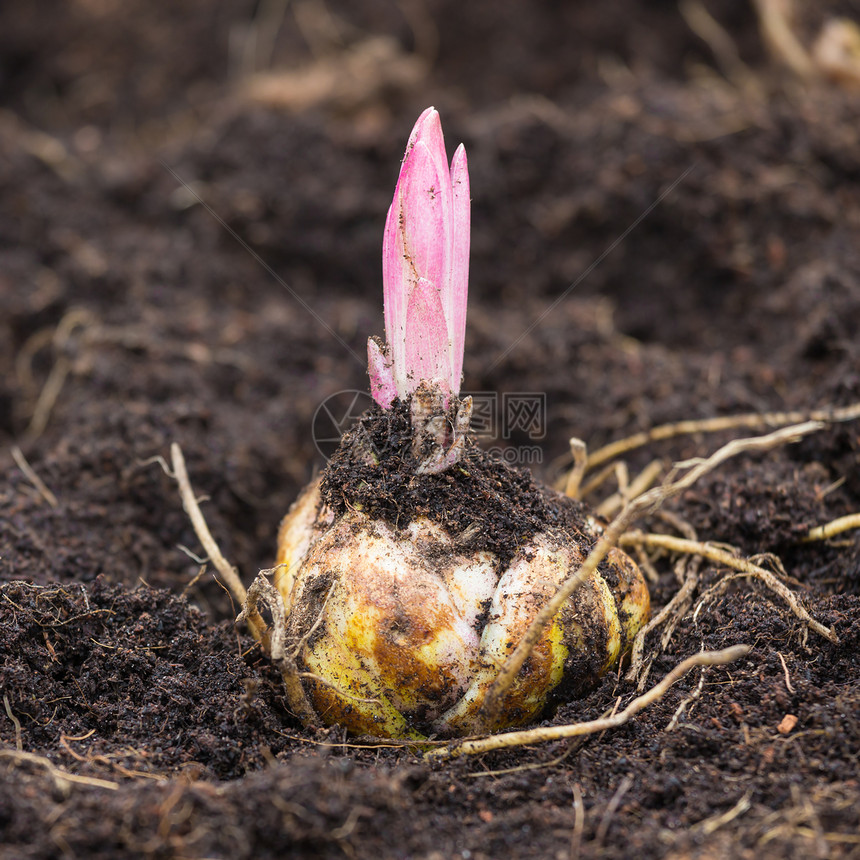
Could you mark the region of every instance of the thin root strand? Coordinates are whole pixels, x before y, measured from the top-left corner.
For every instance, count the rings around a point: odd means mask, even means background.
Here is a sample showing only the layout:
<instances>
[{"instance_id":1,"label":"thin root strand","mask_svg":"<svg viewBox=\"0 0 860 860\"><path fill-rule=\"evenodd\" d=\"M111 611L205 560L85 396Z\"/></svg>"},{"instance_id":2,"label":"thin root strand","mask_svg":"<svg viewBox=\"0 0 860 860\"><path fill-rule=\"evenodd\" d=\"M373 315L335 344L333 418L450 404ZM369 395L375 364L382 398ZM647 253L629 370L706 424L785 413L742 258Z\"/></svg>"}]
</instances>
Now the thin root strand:
<instances>
[{"instance_id":1,"label":"thin root strand","mask_svg":"<svg viewBox=\"0 0 860 860\"><path fill-rule=\"evenodd\" d=\"M619 542L621 546L640 546L661 547L672 551L701 556L709 560L733 569L739 572L723 578L704 594L699 603L699 607L711 596L733 579L744 577L753 577L761 581L784 601L795 615L810 629L835 644L840 640L835 632L814 619L802 605L796 595L781 581L774 574L749 560L737 556L726 550L707 542L701 542L659 534L647 534L640 532L631 532L622 536Z\"/></svg>"},{"instance_id":2,"label":"thin root strand","mask_svg":"<svg viewBox=\"0 0 860 860\"><path fill-rule=\"evenodd\" d=\"M230 591L237 602L244 604L247 596L247 592L235 569L223 555L208 527L190 483L184 457L180 446L176 443L171 444L171 457L174 477L178 485L184 508L188 514L195 532L212 564L221 575Z\"/></svg>"},{"instance_id":3,"label":"thin root strand","mask_svg":"<svg viewBox=\"0 0 860 860\"><path fill-rule=\"evenodd\" d=\"M597 733L622 726L643 709L660 700L672 686L696 666L716 666L725 665L746 656L751 650L750 646L741 644L718 651L700 652L682 661L651 689L633 700L624 710L612 716L588 722L502 733L454 743L444 748L427 752L424 758L451 758L462 755L477 755L501 749L507 749Z\"/></svg>"},{"instance_id":4,"label":"thin root strand","mask_svg":"<svg viewBox=\"0 0 860 860\"><path fill-rule=\"evenodd\" d=\"M503 699L544 630L570 597L592 576L611 549L617 546L622 536L639 517L659 509L665 501L678 495L725 461L743 453L762 452L796 441L823 428L825 424L820 421L809 421L804 423L786 427L763 436L732 440L705 459L697 460L683 476L646 492L633 499L607 527L581 566L570 574L553 596L537 614L523 637L504 663L486 697L483 708L484 725L487 729L495 724ZM828 629L819 625L820 631Z\"/></svg>"}]
</instances>

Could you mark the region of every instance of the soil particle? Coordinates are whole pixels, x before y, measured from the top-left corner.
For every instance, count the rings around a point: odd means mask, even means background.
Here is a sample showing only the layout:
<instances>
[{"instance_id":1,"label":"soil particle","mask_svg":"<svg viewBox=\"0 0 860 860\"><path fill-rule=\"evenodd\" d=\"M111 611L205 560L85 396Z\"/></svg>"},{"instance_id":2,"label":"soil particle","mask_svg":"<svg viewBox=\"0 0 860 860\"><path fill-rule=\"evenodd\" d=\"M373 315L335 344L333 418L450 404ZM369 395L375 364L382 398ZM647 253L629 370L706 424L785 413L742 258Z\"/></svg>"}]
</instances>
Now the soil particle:
<instances>
[{"instance_id":1,"label":"soil particle","mask_svg":"<svg viewBox=\"0 0 860 860\"><path fill-rule=\"evenodd\" d=\"M726 571L705 564L693 605L663 647L661 630L648 637L649 685L697 650L747 642L754 650L731 668L695 671L621 729L592 737L427 766L415 750L302 729L286 708L281 679L231 620L237 611L212 576L176 546L198 547L172 482L153 458L180 442L211 530L246 580L272 563L279 520L321 463L310 429L319 405L338 391L367 391L363 344L382 331L380 250L382 227L410 124L429 103L440 108L449 145L465 140L470 156L473 228L465 391L543 394L547 408L542 428L497 426L480 444L496 451L488 471L526 501L515 520L524 532L542 514L531 492L539 480L552 485L568 462L571 435L599 445L665 422L749 412L801 410L860 402L860 101L831 83L801 83L770 57L751 3L705 0L699 5L721 25L742 64L729 69L673 3L538 4L528 1L291 4L281 20L265 18L278 4L41 2L0 6L0 581L0 857L7 858L307 857L857 858L860 827L860 546L854 531L827 542L800 543L807 528L860 510L860 438L857 421L822 431L799 444L727 463L670 505L702 538L726 542L748 554L777 552L809 613L838 632L838 645L817 638L758 584L742 580L698 609L701 593ZM340 56L372 35L425 69L417 86L392 76L357 96L343 95ZM256 69L295 72L320 98L304 111L277 110L244 97L243 81ZM582 698L561 704L546 723L595 719L625 706L638 691L614 674ZM732 434L684 436L629 453L631 476L651 461L702 457ZM829 19L859 14L853 1L797 5L796 38L808 49ZM652 598L659 609L679 588L671 559L656 556ZM279 286L175 177L181 178L284 282ZM10 453L15 444L57 500L55 507L26 477ZM536 479L513 479L497 463L499 455L529 463ZM402 502L431 515L432 504L403 487L380 515ZM504 509L478 536L504 547ZM616 489L613 478L585 501L593 505ZM466 507L451 528L470 535ZM790 734L777 730L789 713L798 719Z\"/></svg>"},{"instance_id":2,"label":"soil particle","mask_svg":"<svg viewBox=\"0 0 860 860\"><path fill-rule=\"evenodd\" d=\"M354 509L403 529L419 516L443 526L466 552L490 551L497 556L499 570L505 570L514 556L538 533L560 531L591 543L594 539L586 524L586 507L536 483L528 470L513 468L468 441L463 457L452 467L436 475L416 475L417 462L413 453L408 403L397 400L389 411L375 406L347 433L325 469L321 486L322 500L338 514Z\"/></svg>"},{"instance_id":3,"label":"soil particle","mask_svg":"<svg viewBox=\"0 0 860 860\"><path fill-rule=\"evenodd\" d=\"M176 595L143 587L130 592L99 578L93 585L37 586L21 582L6 583L0 592L0 647L5 655L2 670L4 694L28 737L25 749L58 743L64 758L85 765L93 761L120 775L130 770L142 776L192 767L199 777L233 778L262 760L257 732L264 724L281 731L286 716L276 702L265 708L259 695L249 702L242 700L241 680L256 671L240 654L240 643L228 625L209 627L203 615ZM283 745L273 738L272 750Z\"/></svg>"}]
</instances>

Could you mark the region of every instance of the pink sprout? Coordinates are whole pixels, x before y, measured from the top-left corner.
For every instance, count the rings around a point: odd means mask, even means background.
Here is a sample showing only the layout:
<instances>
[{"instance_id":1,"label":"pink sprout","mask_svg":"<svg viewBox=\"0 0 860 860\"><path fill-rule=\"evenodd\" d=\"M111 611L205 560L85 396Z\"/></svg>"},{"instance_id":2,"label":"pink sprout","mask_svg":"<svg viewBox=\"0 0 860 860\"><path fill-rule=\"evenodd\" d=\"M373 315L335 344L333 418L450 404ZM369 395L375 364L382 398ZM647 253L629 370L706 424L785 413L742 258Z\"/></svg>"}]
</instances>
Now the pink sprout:
<instances>
[{"instance_id":1,"label":"pink sprout","mask_svg":"<svg viewBox=\"0 0 860 860\"><path fill-rule=\"evenodd\" d=\"M376 337L368 341L369 372L372 396L381 407L388 410L396 396L404 400L424 382L440 390L445 398L459 393L462 373L467 299L470 232L470 201L466 153L462 143L456 150L449 170L439 114L432 106L421 114L410 135L392 203L388 212L383 241L383 281L386 346Z\"/></svg>"}]
</instances>

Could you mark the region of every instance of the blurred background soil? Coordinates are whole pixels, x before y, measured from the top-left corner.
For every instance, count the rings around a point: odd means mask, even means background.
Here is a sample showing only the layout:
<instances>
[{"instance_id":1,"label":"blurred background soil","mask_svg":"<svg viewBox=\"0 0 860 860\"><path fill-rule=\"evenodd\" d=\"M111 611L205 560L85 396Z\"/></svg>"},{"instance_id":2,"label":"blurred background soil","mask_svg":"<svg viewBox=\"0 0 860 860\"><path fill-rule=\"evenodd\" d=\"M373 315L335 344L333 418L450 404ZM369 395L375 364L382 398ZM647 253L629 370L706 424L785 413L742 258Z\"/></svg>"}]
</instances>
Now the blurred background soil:
<instances>
[{"instance_id":1,"label":"blurred background soil","mask_svg":"<svg viewBox=\"0 0 860 860\"><path fill-rule=\"evenodd\" d=\"M430 766L415 751L303 728L288 711L278 675L231 620L237 611L214 577L180 547L201 551L171 481L156 461L180 442L211 529L246 581L273 562L277 524L303 485L324 465L312 429L319 404L341 391L366 391L365 339L382 331L380 236L406 138L423 107L440 109L449 149L465 141L471 167L473 232L465 390L546 394L546 420L533 473L551 483L568 467L568 439L575 434L592 447L665 422L750 412L805 411L860 402L860 33L859 3L717 0L576 2L408 0L260 0L256 2L41 0L1 6L0 17L0 645L0 858L215 857L860 857L860 544L852 531L828 542L801 543L809 528L860 510L860 423L839 423L795 445L729 462L670 505L701 538L781 557L793 588L816 619L836 630L838 645L811 633L762 586L742 579L685 616L667 644L650 637L651 682L698 649L748 642L752 655L727 669L696 671L625 728L600 736ZM616 676L545 719L558 723L598 717L630 701L636 686ZM738 433L685 436L629 453L631 475L656 457L669 461L705 455ZM678 590L671 558L656 558L652 596L659 608ZM535 439L521 432L489 441L513 458ZM705 565L697 597L726 571Z\"/></svg>"}]
</instances>

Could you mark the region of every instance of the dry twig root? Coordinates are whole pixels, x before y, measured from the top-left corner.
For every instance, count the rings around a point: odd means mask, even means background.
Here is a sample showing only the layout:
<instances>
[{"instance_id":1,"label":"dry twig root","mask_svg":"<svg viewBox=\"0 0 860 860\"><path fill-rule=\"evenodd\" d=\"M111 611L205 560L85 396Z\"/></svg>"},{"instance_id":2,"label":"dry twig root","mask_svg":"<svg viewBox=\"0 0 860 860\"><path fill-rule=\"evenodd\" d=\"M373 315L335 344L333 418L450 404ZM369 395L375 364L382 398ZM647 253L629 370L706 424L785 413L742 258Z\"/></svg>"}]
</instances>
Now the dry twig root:
<instances>
[{"instance_id":1,"label":"dry twig root","mask_svg":"<svg viewBox=\"0 0 860 860\"><path fill-rule=\"evenodd\" d=\"M294 714L307 726L315 725L318 721L302 687L300 675L295 662L295 652L286 648L286 608L280 593L268 579L265 572L260 572L248 590L243 609L237 618L237 622L245 621L250 629L259 631L258 639L264 651L281 673L290 707ZM272 622L271 626L267 626L260 609L269 612Z\"/></svg>"},{"instance_id":2,"label":"dry twig root","mask_svg":"<svg viewBox=\"0 0 860 860\"><path fill-rule=\"evenodd\" d=\"M665 501L678 495L725 461L744 453L762 452L796 441L823 428L826 424L821 421L807 421L800 424L792 425L762 436L734 440L724 445L709 457L678 463L662 485L641 494L628 503L607 527L580 568L572 572L555 594L538 613L526 633L501 668L485 700L483 711L485 726L492 726L504 698L544 630L566 602L593 573L612 548L617 547L623 536L637 519L660 508ZM680 478L674 476L685 470Z\"/></svg>"},{"instance_id":3,"label":"dry twig root","mask_svg":"<svg viewBox=\"0 0 860 860\"><path fill-rule=\"evenodd\" d=\"M658 546L675 551L700 556L733 569L739 572L724 577L707 591L699 601L699 608L709 598L724 591L729 582L735 579L747 577L759 580L771 591L787 603L794 614L805 626L834 644L838 643L838 637L833 630L817 622L802 605L798 597L774 574L751 560L740 557L737 553L708 542L691 541L666 535L631 532L623 537L621 543L625 546L638 544L652 546Z\"/></svg>"},{"instance_id":4,"label":"dry twig root","mask_svg":"<svg viewBox=\"0 0 860 860\"><path fill-rule=\"evenodd\" d=\"M116 782L93 777L89 777L71 773L56 766L48 758L31 753L16 750L0 749L0 758L10 759L14 764L31 764L45 769L52 778L58 791L65 796L69 794L72 785L83 785L100 789L117 790L120 786Z\"/></svg>"},{"instance_id":5,"label":"dry twig root","mask_svg":"<svg viewBox=\"0 0 860 860\"><path fill-rule=\"evenodd\" d=\"M173 468L172 476L178 484L184 507L190 518L194 529L210 560L221 575L227 587L238 602L244 604L247 592L235 568L227 561L213 537L204 518L190 483L184 458L180 446L174 442L171 446L171 457ZM259 638L255 632L255 638Z\"/></svg>"},{"instance_id":6,"label":"dry twig root","mask_svg":"<svg viewBox=\"0 0 860 860\"><path fill-rule=\"evenodd\" d=\"M751 649L749 645L736 645L720 651L700 652L685 659L650 690L634 699L620 712L609 717L587 722L502 733L453 743L445 747L424 753L427 759L451 758L463 755L477 755L501 749L507 749L597 733L622 726L643 709L660 700L672 686L695 667L726 665L747 655Z\"/></svg>"},{"instance_id":7,"label":"dry twig root","mask_svg":"<svg viewBox=\"0 0 860 860\"><path fill-rule=\"evenodd\" d=\"M183 454L179 445L174 442L171 447L172 472L162 465L168 475L176 480L184 506L197 536L207 553L209 559L220 574L233 597L242 604L242 610L236 619L236 623L245 622L254 639L258 641L263 651L281 673L289 705L294 714L307 726L315 726L319 721L305 694L301 681L303 674L298 671L295 658L303 643L292 649L286 648L287 609L280 593L266 576L274 571L260 571L250 588L246 590L236 570L223 555L208 527L190 483ZM263 611L271 618L271 626L265 621Z\"/></svg>"},{"instance_id":8,"label":"dry twig root","mask_svg":"<svg viewBox=\"0 0 860 860\"><path fill-rule=\"evenodd\" d=\"M663 640L664 649L675 625L689 607L698 581L698 559L709 558L741 571L725 579L703 596L698 608L721 584L739 576L755 576L783 599L808 628L836 643L836 633L813 619L796 598L774 574L719 547L687 538L627 532L639 517L658 510L664 502L682 492L724 461L743 453L765 451L793 442L823 428L830 421L847 421L860 416L860 405L845 409L815 413L815 418L757 437L730 441L709 457L677 464L661 486L642 492L657 476L653 465L631 486L636 496L628 501L630 490L623 486L613 507L623 503L623 509L607 527L580 568L572 572L539 614L500 670L485 700L483 711L484 726L491 726L505 696L547 625L575 591L590 577L614 546L659 546L696 557L681 577L682 587L668 606L640 633L634 645L630 678L641 674L644 636L661 623L669 624ZM261 572L247 593L235 569L225 560L206 524L190 484L181 450L175 442L171 448L174 476L198 537L235 598L244 605L238 620L245 620L251 632L282 673L291 708L306 725L316 724L316 717L304 692L293 652L285 648L287 610L279 592ZM462 754L591 732L581 726L597 725L596 732L617 726L664 693L666 689L694 665L717 665L747 653L746 645L723 652L705 652L685 661L661 683L632 702L621 714L590 724L505 734L497 747L488 741L469 741L447 748L447 754ZM791 415L744 416L729 425L724 419L704 425L700 422L681 422L608 446L586 460L584 445L572 439L571 446L575 464L565 484L568 495L577 496L585 471L648 441L688 432L785 423ZM823 526L820 535L813 529L809 540L837 533ZM273 624L269 628L260 611L260 605L270 614ZM640 690L648 673L640 676ZM852 519L846 528L857 526Z\"/></svg>"},{"instance_id":9,"label":"dry twig root","mask_svg":"<svg viewBox=\"0 0 860 860\"><path fill-rule=\"evenodd\" d=\"M720 417L708 419L680 421L658 426L605 445L587 457L586 472L650 443L686 435L721 432L743 428L761 430L811 422L817 422L823 425L851 421L860 418L860 402L845 407L783 413L753 413Z\"/></svg>"},{"instance_id":10,"label":"dry twig root","mask_svg":"<svg viewBox=\"0 0 860 860\"><path fill-rule=\"evenodd\" d=\"M803 542L811 542L829 539L850 530L860 529L860 513L856 513L835 519L827 523L810 530L808 534L804 537Z\"/></svg>"},{"instance_id":11,"label":"dry twig root","mask_svg":"<svg viewBox=\"0 0 860 860\"><path fill-rule=\"evenodd\" d=\"M598 512L607 515L615 512L623 503L633 499L630 508L637 508L638 497L658 475L659 465L655 460L628 486L625 471L615 459L623 454L652 442L689 434L716 432L743 427L766 427L784 425L796 421L805 423L769 435L775 446L795 440L794 429L805 435L833 423L855 420L860 416L860 404L853 404L847 407L788 413L751 414L694 421L682 421L660 426L607 445L589 456L580 440L570 440L574 463L564 483L566 494L581 498L596 489L611 475L615 473L619 486L618 492L601 503ZM638 680L640 691L646 682L650 664L659 652L655 651L645 666L644 645L646 636L659 626L665 626L660 649L665 650L675 628L692 604L698 582L698 570L703 558L739 571L721 581L704 596L697 608L733 580L745 576L757 579L785 602L804 625L804 638L810 629L832 642L838 642L835 632L813 619L798 599L779 578L750 559L743 559L735 548L700 542L687 524L677 519L672 525L683 534L683 538L633 531L618 534L618 546L637 551L643 567L647 572L651 565L645 550L659 548L690 558L689 565L680 562L676 570L681 586L672 599L637 635L632 648L628 680ZM860 514L851 514L810 530L803 542L826 540L849 530L860 528ZM759 445L754 440L737 440L722 450L734 445L738 454L750 444ZM676 464L675 469L708 463L699 459L686 464ZM596 477L584 483L586 474L597 467L601 467ZM668 480L663 487L672 487Z\"/></svg>"}]
</instances>

